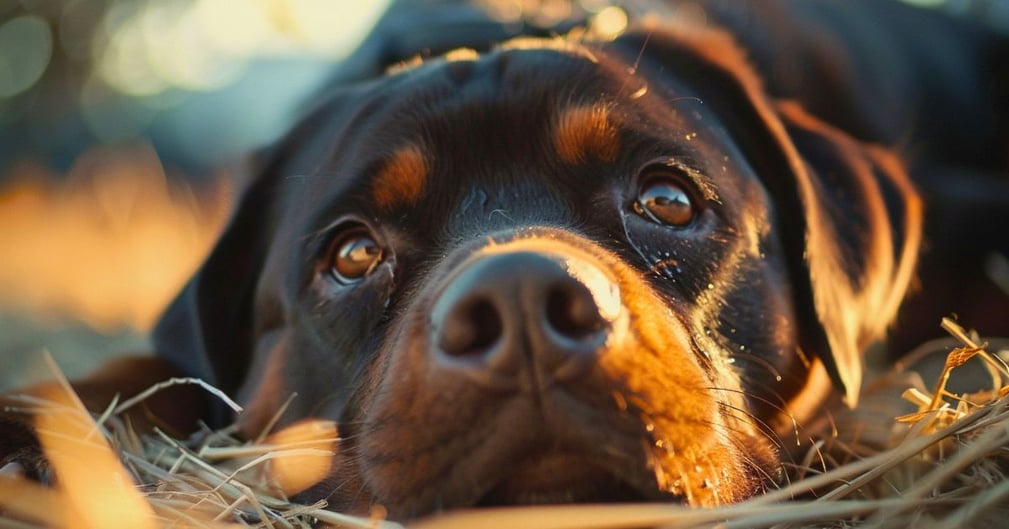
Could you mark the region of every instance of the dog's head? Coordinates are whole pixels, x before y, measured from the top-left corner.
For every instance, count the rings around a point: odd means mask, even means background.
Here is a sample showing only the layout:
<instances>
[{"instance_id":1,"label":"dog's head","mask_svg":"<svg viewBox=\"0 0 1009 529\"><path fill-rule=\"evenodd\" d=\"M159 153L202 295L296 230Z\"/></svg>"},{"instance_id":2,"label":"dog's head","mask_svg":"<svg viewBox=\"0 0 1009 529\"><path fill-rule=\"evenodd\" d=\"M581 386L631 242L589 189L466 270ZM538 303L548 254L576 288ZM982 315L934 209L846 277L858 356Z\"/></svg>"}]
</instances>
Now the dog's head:
<instances>
[{"instance_id":1,"label":"dog's head","mask_svg":"<svg viewBox=\"0 0 1009 529\"><path fill-rule=\"evenodd\" d=\"M908 282L917 241L918 203L897 161L762 93L760 83L726 35L671 27L629 32L615 41L516 40L482 53L460 51L371 80L337 88L270 156L249 188L221 242L157 328L159 353L245 400L241 425L254 434L297 392L282 421L317 415L338 420L343 440L330 477L314 490L340 508L359 509L380 502L395 516L410 516L441 508L493 504L676 498L693 505L716 505L756 494L777 476L777 434L804 420L834 391L854 399L861 379L861 350L884 330Z\"/></svg>"}]
</instances>

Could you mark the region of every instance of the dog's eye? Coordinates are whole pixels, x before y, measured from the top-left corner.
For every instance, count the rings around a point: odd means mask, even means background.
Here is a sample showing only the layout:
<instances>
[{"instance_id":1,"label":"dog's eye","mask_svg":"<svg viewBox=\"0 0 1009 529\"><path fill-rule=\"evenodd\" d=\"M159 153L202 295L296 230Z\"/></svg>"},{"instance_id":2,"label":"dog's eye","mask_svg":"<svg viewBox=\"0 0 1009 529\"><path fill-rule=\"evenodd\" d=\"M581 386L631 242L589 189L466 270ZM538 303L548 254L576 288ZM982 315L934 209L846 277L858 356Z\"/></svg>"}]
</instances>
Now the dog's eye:
<instances>
[{"instance_id":1,"label":"dog's eye","mask_svg":"<svg viewBox=\"0 0 1009 529\"><path fill-rule=\"evenodd\" d=\"M361 279L373 270L381 261L383 257L383 251L381 247L364 227L356 227L350 229L334 240L330 256L330 273L338 280L344 283L351 283Z\"/></svg>"},{"instance_id":2,"label":"dog's eye","mask_svg":"<svg viewBox=\"0 0 1009 529\"><path fill-rule=\"evenodd\" d=\"M690 195L672 170L667 168L652 169L644 179L634 206L637 213L659 224L677 227L684 227L692 222L696 214L695 208Z\"/></svg>"}]
</instances>

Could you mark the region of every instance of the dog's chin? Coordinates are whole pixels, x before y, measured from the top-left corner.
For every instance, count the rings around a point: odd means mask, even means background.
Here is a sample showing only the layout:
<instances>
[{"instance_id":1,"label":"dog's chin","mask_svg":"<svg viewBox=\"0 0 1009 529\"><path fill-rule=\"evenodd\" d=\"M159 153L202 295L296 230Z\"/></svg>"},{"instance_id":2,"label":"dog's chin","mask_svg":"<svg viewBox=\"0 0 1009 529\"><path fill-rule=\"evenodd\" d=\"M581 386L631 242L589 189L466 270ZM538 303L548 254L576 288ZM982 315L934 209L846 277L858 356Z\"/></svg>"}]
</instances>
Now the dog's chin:
<instances>
[{"instance_id":1,"label":"dog's chin","mask_svg":"<svg viewBox=\"0 0 1009 529\"><path fill-rule=\"evenodd\" d=\"M518 464L498 481L475 503L475 507L593 503L626 503L664 500L669 501L673 499L661 493L653 483L649 484L646 479L634 479L630 476L621 477L582 455L571 453L553 453L529 458Z\"/></svg>"}]
</instances>

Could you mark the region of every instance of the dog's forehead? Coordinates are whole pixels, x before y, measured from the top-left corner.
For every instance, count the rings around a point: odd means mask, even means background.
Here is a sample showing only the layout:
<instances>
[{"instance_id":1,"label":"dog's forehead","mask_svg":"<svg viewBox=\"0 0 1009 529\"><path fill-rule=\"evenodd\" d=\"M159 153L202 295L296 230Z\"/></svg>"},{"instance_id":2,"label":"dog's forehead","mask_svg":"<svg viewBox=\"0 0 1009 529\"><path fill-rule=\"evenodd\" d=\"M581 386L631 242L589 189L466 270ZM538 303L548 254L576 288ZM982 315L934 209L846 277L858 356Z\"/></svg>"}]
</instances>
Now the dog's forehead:
<instances>
[{"instance_id":1,"label":"dog's forehead","mask_svg":"<svg viewBox=\"0 0 1009 529\"><path fill-rule=\"evenodd\" d=\"M371 203L385 213L417 205L438 186L520 184L533 182L539 168L559 162L574 164L591 157L611 162L618 148L617 126L611 114L613 76L588 48L561 41L528 40L516 42L482 55L470 50L460 50L428 63L408 66L392 74L390 82L397 99L373 125L384 145L372 151L381 153L360 181L369 191Z\"/></svg>"},{"instance_id":2,"label":"dog's forehead","mask_svg":"<svg viewBox=\"0 0 1009 529\"><path fill-rule=\"evenodd\" d=\"M482 163L492 159L522 162L513 155L528 155L546 141L557 147L556 157L570 160L581 155L576 149L594 147L585 143L599 137L591 129L605 133L610 127L606 106L613 104L621 88L620 80L627 74L614 72L610 62L596 50L562 41L530 39L516 42L484 54L454 52L434 61L409 68L390 79L390 88L396 101L391 101L383 119L376 120L374 126L396 149L384 152L393 160L401 153L403 145L423 148L429 153ZM552 141L557 133L566 133L571 140Z\"/></svg>"},{"instance_id":3,"label":"dog's forehead","mask_svg":"<svg viewBox=\"0 0 1009 529\"><path fill-rule=\"evenodd\" d=\"M439 182L450 187L457 178L472 184L481 180L505 181L509 175L520 180L547 164L580 162L591 155L609 161L619 148L613 103L625 73L614 72L614 67L602 64L590 48L559 40L516 41L488 53L460 52L399 68L342 101L319 110L324 115L311 133L313 145L320 145L285 171L310 178L283 178L299 203L306 198L313 203L338 201L350 195L363 197L380 213L417 205Z\"/></svg>"},{"instance_id":4,"label":"dog's forehead","mask_svg":"<svg viewBox=\"0 0 1009 529\"><path fill-rule=\"evenodd\" d=\"M709 134L697 137L696 131L717 124L717 119L685 87L645 80L630 68L632 57L611 52L604 43L596 47L562 40L524 39L486 53L460 52L403 67L374 82L353 103L354 111L333 119L342 122L336 135L329 131L320 141L330 145L328 157L313 170L319 178L290 179L300 215L314 215L306 232L320 229L347 209L372 219L398 219L410 225L445 226L452 214L470 224L476 217L484 225L493 220L571 223L573 209L590 199L589 192L614 172L629 176L636 169L625 161L631 152L642 163L650 156L681 156L709 163L726 158L720 148L732 141ZM525 213L536 218L517 219Z\"/></svg>"}]
</instances>

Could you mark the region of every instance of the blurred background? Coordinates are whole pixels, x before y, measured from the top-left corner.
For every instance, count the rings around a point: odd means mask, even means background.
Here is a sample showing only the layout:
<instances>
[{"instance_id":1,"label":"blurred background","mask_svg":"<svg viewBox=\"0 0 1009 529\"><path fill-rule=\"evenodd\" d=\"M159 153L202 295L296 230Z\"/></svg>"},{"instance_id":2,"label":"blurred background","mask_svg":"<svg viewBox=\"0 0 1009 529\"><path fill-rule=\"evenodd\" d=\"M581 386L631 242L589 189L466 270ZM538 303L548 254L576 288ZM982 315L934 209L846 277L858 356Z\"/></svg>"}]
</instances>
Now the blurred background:
<instances>
[{"instance_id":1,"label":"blurred background","mask_svg":"<svg viewBox=\"0 0 1009 529\"><path fill-rule=\"evenodd\" d=\"M0 390L49 376L40 353L48 349L69 376L78 376L115 353L149 350L145 335L158 315L202 259L227 216L242 155L277 138L297 115L300 102L322 83L363 38L388 4L383 0L0 0ZM1009 31L1009 0L904 0L981 21ZM570 0L494 0L496 7L509 6L524 12L563 8Z\"/></svg>"},{"instance_id":2,"label":"blurred background","mask_svg":"<svg viewBox=\"0 0 1009 529\"><path fill-rule=\"evenodd\" d=\"M277 138L297 115L300 102L332 73L333 66L354 49L386 7L387 1L275 0L0 0L0 389L50 376L39 354L48 349L68 375L79 376L110 355L149 349L145 333L207 252L228 213L231 194L243 154Z\"/></svg>"}]
</instances>

